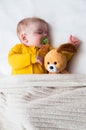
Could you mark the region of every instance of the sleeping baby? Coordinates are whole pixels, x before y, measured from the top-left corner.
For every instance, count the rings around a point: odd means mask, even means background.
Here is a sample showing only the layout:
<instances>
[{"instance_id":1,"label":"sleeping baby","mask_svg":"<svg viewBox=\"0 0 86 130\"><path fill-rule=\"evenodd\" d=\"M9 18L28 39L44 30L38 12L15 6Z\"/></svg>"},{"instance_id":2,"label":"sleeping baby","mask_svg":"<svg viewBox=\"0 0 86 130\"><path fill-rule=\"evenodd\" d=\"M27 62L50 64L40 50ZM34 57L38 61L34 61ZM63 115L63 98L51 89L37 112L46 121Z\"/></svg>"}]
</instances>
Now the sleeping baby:
<instances>
[{"instance_id":1,"label":"sleeping baby","mask_svg":"<svg viewBox=\"0 0 86 130\"><path fill-rule=\"evenodd\" d=\"M12 68L12 74L43 74L47 73L47 72L44 66L44 57L48 51L49 51L54 48L50 45L50 38L49 33L50 35L49 29L50 31L48 23L44 20L36 17L31 17L33 18L26 18L20 21L17 26L17 34L20 41L20 43L15 45L15 46L10 49L8 56L8 61L10 65ZM70 36L70 42L71 42L77 46L79 45L80 41L75 38L76 37ZM49 44L46 45L44 49L44 46L45 42L43 42L43 39L49 43ZM45 53L43 54L42 54L39 52L43 52L43 48ZM47 50L46 48L47 46Z\"/></svg>"}]
</instances>

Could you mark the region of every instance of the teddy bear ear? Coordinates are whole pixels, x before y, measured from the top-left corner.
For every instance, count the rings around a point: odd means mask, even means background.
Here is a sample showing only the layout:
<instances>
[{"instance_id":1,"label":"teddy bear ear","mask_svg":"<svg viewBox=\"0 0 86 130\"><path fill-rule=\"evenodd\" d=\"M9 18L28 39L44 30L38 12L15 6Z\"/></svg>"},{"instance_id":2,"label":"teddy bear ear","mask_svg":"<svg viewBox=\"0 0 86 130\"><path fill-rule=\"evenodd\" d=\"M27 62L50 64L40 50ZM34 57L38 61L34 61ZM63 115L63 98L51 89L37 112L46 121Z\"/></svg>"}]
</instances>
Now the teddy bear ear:
<instances>
[{"instance_id":1,"label":"teddy bear ear","mask_svg":"<svg viewBox=\"0 0 86 130\"><path fill-rule=\"evenodd\" d=\"M70 43L66 43L61 45L57 48L57 52L63 53L63 52L76 53L77 51L77 50L76 46Z\"/></svg>"},{"instance_id":2,"label":"teddy bear ear","mask_svg":"<svg viewBox=\"0 0 86 130\"><path fill-rule=\"evenodd\" d=\"M64 43L66 44L62 44L58 49L57 47L57 52L61 53L66 56L67 60L67 62L70 61L70 60L72 57L77 51L76 45L75 47L73 44L69 43Z\"/></svg>"}]
</instances>

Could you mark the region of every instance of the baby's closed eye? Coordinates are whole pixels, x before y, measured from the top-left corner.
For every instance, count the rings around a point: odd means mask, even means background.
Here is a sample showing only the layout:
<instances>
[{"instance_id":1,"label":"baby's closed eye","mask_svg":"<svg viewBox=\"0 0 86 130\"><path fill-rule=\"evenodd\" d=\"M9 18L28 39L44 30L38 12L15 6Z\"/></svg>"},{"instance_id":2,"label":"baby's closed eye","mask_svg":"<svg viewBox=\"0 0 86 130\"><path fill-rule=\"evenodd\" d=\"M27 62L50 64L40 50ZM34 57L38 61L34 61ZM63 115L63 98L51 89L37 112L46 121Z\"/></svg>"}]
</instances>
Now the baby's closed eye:
<instances>
[{"instance_id":1,"label":"baby's closed eye","mask_svg":"<svg viewBox=\"0 0 86 130\"><path fill-rule=\"evenodd\" d=\"M41 31L39 31L35 33L42 34L44 33Z\"/></svg>"}]
</instances>

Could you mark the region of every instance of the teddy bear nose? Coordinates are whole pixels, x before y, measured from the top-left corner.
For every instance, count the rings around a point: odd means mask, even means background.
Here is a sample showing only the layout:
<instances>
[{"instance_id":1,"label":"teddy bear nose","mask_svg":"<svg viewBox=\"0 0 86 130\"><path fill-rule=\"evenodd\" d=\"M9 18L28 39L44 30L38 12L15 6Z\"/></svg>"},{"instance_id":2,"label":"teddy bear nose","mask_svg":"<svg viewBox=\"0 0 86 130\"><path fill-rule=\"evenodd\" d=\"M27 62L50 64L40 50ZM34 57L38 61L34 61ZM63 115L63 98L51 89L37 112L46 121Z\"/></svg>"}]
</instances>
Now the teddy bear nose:
<instances>
[{"instance_id":1,"label":"teddy bear nose","mask_svg":"<svg viewBox=\"0 0 86 130\"><path fill-rule=\"evenodd\" d=\"M50 69L53 69L53 66L50 66Z\"/></svg>"}]
</instances>

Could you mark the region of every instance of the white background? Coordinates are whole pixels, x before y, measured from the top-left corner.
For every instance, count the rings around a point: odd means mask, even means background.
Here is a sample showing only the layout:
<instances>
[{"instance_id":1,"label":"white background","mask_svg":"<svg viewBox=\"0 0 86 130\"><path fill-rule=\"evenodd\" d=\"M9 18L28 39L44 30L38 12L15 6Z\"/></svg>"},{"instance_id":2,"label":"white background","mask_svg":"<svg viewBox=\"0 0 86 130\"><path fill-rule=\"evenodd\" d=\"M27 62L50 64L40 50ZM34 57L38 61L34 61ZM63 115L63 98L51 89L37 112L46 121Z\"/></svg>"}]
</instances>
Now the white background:
<instances>
[{"instance_id":1,"label":"white background","mask_svg":"<svg viewBox=\"0 0 86 130\"><path fill-rule=\"evenodd\" d=\"M0 73L6 74L10 74L10 67L8 64L7 59L7 55L10 48L17 43L19 43L19 41L16 34L16 28L17 24L22 18L35 16L40 17L44 19L50 24L52 32L52 44L54 47L58 47L61 43L67 42L68 39L70 34L71 34L77 37L81 40L81 44L77 54L74 57L71 62L70 67L71 73L73 73L86 74L86 30L86 1L84 0L74 0L76 1L70 0L0 0Z\"/></svg>"}]
</instances>

